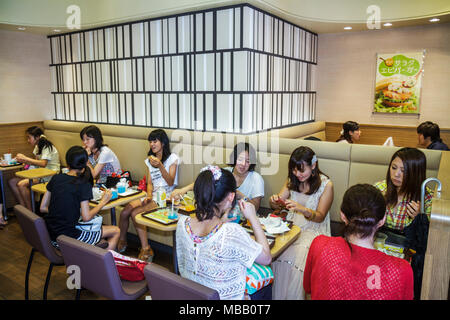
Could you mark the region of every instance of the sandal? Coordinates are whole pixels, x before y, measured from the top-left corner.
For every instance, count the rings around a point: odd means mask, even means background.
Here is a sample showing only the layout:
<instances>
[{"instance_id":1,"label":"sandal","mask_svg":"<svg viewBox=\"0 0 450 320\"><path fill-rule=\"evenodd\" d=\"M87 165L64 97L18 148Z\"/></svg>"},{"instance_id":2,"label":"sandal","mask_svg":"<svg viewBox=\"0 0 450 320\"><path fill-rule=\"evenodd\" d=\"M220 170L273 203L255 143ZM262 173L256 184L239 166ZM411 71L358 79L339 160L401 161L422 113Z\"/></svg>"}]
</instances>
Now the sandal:
<instances>
[{"instance_id":1,"label":"sandal","mask_svg":"<svg viewBox=\"0 0 450 320\"><path fill-rule=\"evenodd\" d=\"M117 251L120 253L124 253L126 251L127 247L127 241L125 240L119 240L118 246L117 247Z\"/></svg>"},{"instance_id":2,"label":"sandal","mask_svg":"<svg viewBox=\"0 0 450 320\"><path fill-rule=\"evenodd\" d=\"M0 227L4 227L4 226L8 225L8 222L3 219L5 218L1 217L0 220Z\"/></svg>"},{"instance_id":3,"label":"sandal","mask_svg":"<svg viewBox=\"0 0 450 320\"><path fill-rule=\"evenodd\" d=\"M154 257L154 253L151 247L149 247L145 249L141 248L140 251L139 256L138 254L138 259L141 260L148 262L152 262L152 261Z\"/></svg>"}]
</instances>

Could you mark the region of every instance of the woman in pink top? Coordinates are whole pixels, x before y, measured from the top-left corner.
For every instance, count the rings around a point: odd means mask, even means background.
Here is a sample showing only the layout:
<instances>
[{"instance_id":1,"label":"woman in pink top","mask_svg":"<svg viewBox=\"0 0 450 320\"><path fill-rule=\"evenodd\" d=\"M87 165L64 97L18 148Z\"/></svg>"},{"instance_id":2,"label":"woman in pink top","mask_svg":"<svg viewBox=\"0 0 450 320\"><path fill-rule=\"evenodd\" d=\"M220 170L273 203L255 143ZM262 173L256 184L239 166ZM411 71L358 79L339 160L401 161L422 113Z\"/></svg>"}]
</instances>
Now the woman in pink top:
<instances>
[{"instance_id":1,"label":"woman in pink top","mask_svg":"<svg viewBox=\"0 0 450 320\"><path fill-rule=\"evenodd\" d=\"M341 206L341 217L345 224L344 237L330 237L322 235L315 238L311 245L306 262L303 283L306 294L310 294L312 300L413 300L413 270L406 260L389 256L382 252L375 249L373 245L375 232L385 223L385 200L380 191L368 184L358 184L348 189L344 195L343 202Z\"/></svg>"}]
</instances>

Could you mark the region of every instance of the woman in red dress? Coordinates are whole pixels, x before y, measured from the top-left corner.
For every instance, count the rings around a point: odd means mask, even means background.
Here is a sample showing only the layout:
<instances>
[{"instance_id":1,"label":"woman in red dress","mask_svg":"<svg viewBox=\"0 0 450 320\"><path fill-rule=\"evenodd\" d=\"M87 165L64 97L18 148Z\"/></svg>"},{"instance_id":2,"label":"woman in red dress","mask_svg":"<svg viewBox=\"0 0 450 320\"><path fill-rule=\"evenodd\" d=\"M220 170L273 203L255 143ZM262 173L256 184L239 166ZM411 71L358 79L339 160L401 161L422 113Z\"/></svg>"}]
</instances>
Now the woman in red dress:
<instances>
[{"instance_id":1,"label":"woman in red dress","mask_svg":"<svg viewBox=\"0 0 450 320\"><path fill-rule=\"evenodd\" d=\"M374 236L376 232L384 223L386 218L385 213L386 204L383 196L379 190L369 184L358 184L348 189L344 195L341 207L341 217L345 224L344 237L330 237L323 235L316 237L311 244L306 263L303 283L306 294L310 294L312 300L413 300L413 270L406 260L390 256L374 248Z\"/></svg>"}]
</instances>

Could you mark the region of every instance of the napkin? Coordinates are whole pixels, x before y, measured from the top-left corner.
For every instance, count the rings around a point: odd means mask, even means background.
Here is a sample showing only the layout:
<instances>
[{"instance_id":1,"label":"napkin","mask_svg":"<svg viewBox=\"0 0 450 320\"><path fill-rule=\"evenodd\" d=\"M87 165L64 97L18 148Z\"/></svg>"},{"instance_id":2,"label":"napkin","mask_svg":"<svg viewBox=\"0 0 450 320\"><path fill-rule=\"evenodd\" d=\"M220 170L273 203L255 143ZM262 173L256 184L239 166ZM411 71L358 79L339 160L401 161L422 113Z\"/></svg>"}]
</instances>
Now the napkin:
<instances>
[{"instance_id":1,"label":"napkin","mask_svg":"<svg viewBox=\"0 0 450 320\"><path fill-rule=\"evenodd\" d=\"M284 222L279 218L268 217L266 218L259 218L260 222L265 228L267 233L272 234L278 234L286 232L290 230L288 226L289 222Z\"/></svg>"}]
</instances>

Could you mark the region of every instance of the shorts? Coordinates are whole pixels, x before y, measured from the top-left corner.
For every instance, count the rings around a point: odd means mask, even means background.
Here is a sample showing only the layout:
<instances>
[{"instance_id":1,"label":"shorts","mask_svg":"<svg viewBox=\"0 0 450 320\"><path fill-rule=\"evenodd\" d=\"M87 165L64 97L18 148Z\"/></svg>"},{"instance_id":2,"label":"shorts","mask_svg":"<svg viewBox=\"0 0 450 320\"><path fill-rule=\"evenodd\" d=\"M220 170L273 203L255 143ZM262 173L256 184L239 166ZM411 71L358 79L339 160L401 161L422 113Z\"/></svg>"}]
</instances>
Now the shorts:
<instances>
[{"instance_id":1,"label":"shorts","mask_svg":"<svg viewBox=\"0 0 450 320\"><path fill-rule=\"evenodd\" d=\"M88 244L95 245L100 242L102 234L101 230L97 231L81 231L81 233L77 240L84 242ZM59 249L59 244L55 241L51 241L51 244L57 249Z\"/></svg>"}]
</instances>

